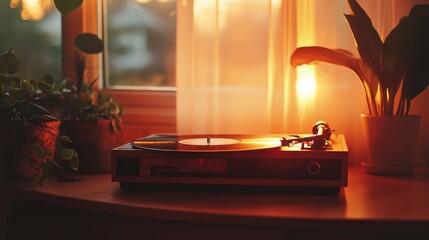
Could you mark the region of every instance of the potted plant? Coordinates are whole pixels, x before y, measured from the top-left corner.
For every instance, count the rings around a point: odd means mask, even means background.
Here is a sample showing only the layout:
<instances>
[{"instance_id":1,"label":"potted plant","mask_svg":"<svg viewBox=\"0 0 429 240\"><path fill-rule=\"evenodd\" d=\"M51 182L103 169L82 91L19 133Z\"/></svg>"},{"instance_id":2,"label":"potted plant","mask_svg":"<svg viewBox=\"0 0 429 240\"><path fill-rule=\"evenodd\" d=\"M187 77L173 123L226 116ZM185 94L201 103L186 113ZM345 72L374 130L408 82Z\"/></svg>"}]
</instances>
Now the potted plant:
<instances>
[{"instance_id":1,"label":"potted plant","mask_svg":"<svg viewBox=\"0 0 429 240\"><path fill-rule=\"evenodd\" d=\"M59 134L60 115L55 112L44 104L46 99L43 98L42 89L48 89L52 87L53 83L52 78L48 74L44 81L40 81L33 79L29 81L21 78L15 75L18 70L19 62L13 50L9 50L0 55L0 160L2 175L5 179L22 180L30 181L32 185L37 184L41 186L48 178L54 167L59 165L61 160L68 162L72 170L77 170L79 165L79 159L75 150L67 147L71 142L70 138L64 135Z\"/></svg>"},{"instance_id":2,"label":"potted plant","mask_svg":"<svg viewBox=\"0 0 429 240\"><path fill-rule=\"evenodd\" d=\"M122 122L121 118L122 110L119 104L113 101L112 97L101 94L94 91L94 86L98 79L87 79L88 63L88 57L92 54L98 54L102 52L104 47L103 41L94 34L88 33L81 33L75 39L75 44L77 48L75 63L75 75L64 81L60 91L63 97L60 108L64 119L61 124L61 129L73 140L74 145L80 156L80 172L85 173L107 172L110 171L110 150L121 143L121 136Z\"/></svg>"},{"instance_id":3,"label":"potted plant","mask_svg":"<svg viewBox=\"0 0 429 240\"><path fill-rule=\"evenodd\" d=\"M88 33L82 33L75 37L75 45L77 48L75 62L75 76L70 76L65 80L60 88L61 101L50 101L61 113L64 119L61 123L61 128L73 141L74 146L79 154L80 162L79 171L82 173L87 173L106 172L110 170L110 150L121 142L122 137L120 131L122 127L122 122L121 118L122 110L120 106L110 97L94 91L95 84L98 79L87 79L87 74L88 70L87 61L90 55L98 54L102 52L104 47L103 41L94 34ZM81 6L84 0L54 0L55 7L64 17Z\"/></svg>"},{"instance_id":4,"label":"potted plant","mask_svg":"<svg viewBox=\"0 0 429 240\"><path fill-rule=\"evenodd\" d=\"M67 147L72 143L68 136L60 134L59 129L61 116L51 108L50 102L59 100L57 94L53 93L54 85L53 78L47 74L44 81L22 79L15 75L18 70L19 62L13 50L11 49L0 55L0 176L1 180L30 180L32 185L37 184L41 186L47 179L55 166L62 168L62 159L69 163L72 171L77 171L79 166L79 158L77 152L73 149ZM82 5L83 0L54 0L55 7L65 16Z\"/></svg>"},{"instance_id":5,"label":"potted plant","mask_svg":"<svg viewBox=\"0 0 429 240\"><path fill-rule=\"evenodd\" d=\"M291 65L295 66L322 61L346 67L354 71L361 81L364 88L369 114L361 116L363 129L369 152L369 160L362 163L367 172L382 174L408 174L412 172L413 168L412 160L419 130L420 116L410 115L411 101L425 89L429 82L429 33L427 26L429 19L429 5L415 5L407 16L402 19L389 34L383 42L373 26L369 17L356 0L348 0L353 15L345 15L354 37L360 57L356 57L349 51L342 49L332 49L316 46L297 48L290 58Z\"/></svg>"}]
</instances>

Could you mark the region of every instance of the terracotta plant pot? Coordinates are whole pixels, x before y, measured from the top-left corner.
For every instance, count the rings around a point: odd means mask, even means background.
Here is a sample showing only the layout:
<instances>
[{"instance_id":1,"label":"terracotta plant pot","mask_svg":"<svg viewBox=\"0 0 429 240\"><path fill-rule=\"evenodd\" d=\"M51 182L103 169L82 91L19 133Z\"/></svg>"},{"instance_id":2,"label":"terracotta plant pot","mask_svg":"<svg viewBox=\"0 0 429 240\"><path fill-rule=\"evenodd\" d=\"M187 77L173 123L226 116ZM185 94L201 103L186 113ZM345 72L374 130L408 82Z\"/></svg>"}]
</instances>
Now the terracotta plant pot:
<instances>
[{"instance_id":1,"label":"terracotta plant pot","mask_svg":"<svg viewBox=\"0 0 429 240\"><path fill-rule=\"evenodd\" d=\"M368 149L368 159L362 162L366 172L378 174L411 174L413 170L413 158L417 142L421 116L374 116L362 115L361 118L364 136Z\"/></svg>"},{"instance_id":2,"label":"terracotta plant pot","mask_svg":"<svg viewBox=\"0 0 429 240\"><path fill-rule=\"evenodd\" d=\"M73 143L73 147L77 152L79 156L79 173L96 173L109 172L111 168L110 153L111 149L120 145L122 138L121 132L115 132L110 125L110 120L77 120L75 121L63 121L61 124L61 129L63 133L70 137Z\"/></svg>"},{"instance_id":3,"label":"terracotta plant pot","mask_svg":"<svg viewBox=\"0 0 429 240\"><path fill-rule=\"evenodd\" d=\"M53 158L53 154L55 153L55 146L56 138L59 132L60 121L42 122L38 126L33 126L19 122L14 122L4 122L0 124L0 149L1 175L7 181L11 180L16 181L32 181L35 174L41 174L40 172L36 173L40 161L46 161L46 159L38 159L34 154L33 144L37 144L44 149L52 151L51 155L47 155L46 158ZM30 159L32 159L37 162L31 162Z\"/></svg>"}]
</instances>

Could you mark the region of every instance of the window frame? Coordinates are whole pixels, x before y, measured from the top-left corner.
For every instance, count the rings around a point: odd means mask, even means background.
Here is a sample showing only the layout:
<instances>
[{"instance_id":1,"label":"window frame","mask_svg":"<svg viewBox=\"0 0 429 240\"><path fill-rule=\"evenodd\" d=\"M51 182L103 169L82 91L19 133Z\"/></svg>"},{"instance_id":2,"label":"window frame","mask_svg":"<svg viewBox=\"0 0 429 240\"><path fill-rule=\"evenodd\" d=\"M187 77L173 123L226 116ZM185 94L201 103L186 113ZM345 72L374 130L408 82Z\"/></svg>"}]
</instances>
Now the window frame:
<instances>
[{"instance_id":1,"label":"window frame","mask_svg":"<svg viewBox=\"0 0 429 240\"><path fill-rule=\"evenodd\" d=\"M141 90L165 92L173 91L174 92L176 91L176 87L170 86L137 86L115 85L109 85L107 81L102 81L102 86L100 86L101 89L118 90L129 90L133 91L136 90L140 91ZM99 34L107 45L106 28L103 24L107 22L107 16L106 14L107 10L106 1L98 0L96 1L99 2L98 8L97 6L98 29L100 29ZM107 66L108 52L104 51L102 56L101 63L103 67L101 74L104 76L108 76L108 72L109 70L105 67ZM168 77L173 78L172 81L176 83L176 77L174 72Z\"/></svg>"},{"instance_id":2,"label":"window frame","mask_svg":"<svg viewBox=\"0 0 429 240\"><path fill-rule=\"evenodd\" d=\"M162 91L161 88L133 89L106 89L104 81L100 81L96 90L102 93L113 97L114 100L120 104L123 110L123 139L125 143L137 138L156 133L175 133L177 128L176 125L176 93L175 88L166 88ZM62 63L63 77L72 76L74 61L73 55L75 51L74 42L74 37L83 32L89 32L103 36L102 6L103 8L102 0L84 1L80 7L68 15L62 17ZM103 63L103 53L96 62L92 63L97 71L88 75L101 76L98 78L103 79L103 74L104 70Z\"/></svg>"}]
</instances>

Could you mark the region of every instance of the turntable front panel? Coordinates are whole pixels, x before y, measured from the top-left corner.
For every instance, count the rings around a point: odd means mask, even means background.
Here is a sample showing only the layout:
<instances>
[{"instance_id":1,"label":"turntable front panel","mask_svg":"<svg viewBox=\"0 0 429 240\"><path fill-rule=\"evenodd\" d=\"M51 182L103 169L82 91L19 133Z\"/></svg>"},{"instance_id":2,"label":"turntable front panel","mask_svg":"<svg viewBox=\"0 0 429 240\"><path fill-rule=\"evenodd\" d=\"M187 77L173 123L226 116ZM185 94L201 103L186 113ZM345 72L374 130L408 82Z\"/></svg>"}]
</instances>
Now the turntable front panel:
<instances>
[{"instance_id":1,"label":"turntable front panel","mask_svg":"<svg viewBox=\"0 0 429 240\"><path fill-rule=\"evenodd\" d=\"M241 151L209 151L205 152L157 151L146 149L137 149L128 144L112 150L112 180L120 182L189 184L216 184L249 185L302 186L319 186L342 187L347 186L347 166L348 152L343 135L334 135L332 139L332 149L322 150L314 150L302 149L298 146L284 147L273 147L259 150ZM191 139L197 139L204 144L205 138L196 137Z\"/></svg>"}]
</instances>

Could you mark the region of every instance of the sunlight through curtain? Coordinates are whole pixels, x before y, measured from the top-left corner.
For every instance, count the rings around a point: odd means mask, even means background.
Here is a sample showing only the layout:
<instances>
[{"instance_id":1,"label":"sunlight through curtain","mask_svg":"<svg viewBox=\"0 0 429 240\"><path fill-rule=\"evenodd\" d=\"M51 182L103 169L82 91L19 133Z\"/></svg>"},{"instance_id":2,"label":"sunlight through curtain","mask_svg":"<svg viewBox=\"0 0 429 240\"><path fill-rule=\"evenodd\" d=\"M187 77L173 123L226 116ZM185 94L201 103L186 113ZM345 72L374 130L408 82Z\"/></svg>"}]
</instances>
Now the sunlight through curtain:
<instances>
[{"instance_id":1,"label":"sunlight through curtain","mask_svg":"<svg viewBox=\"0 0 429 240\"><path fill-rule=\"evenodd\" d=\"M312 45L347 49L357 54L352 34L343 15L350 12L347 0L219 0L215 1L195 0L181 0L178 4L177 73L177 127L180 134L201 133L310 133L312 125L319 120L327 120L337 133L345 134L352 161L360 162L364 151L360 120L360 113L367 113L363 89L359 80L350 70L327 64L321 64L303 69L293 69L289 63L290 54L299 46ZM360 0L359 2L369 15L383 39L400 18L395 12L395 0Z\"/></svg>"}]
</instances>

